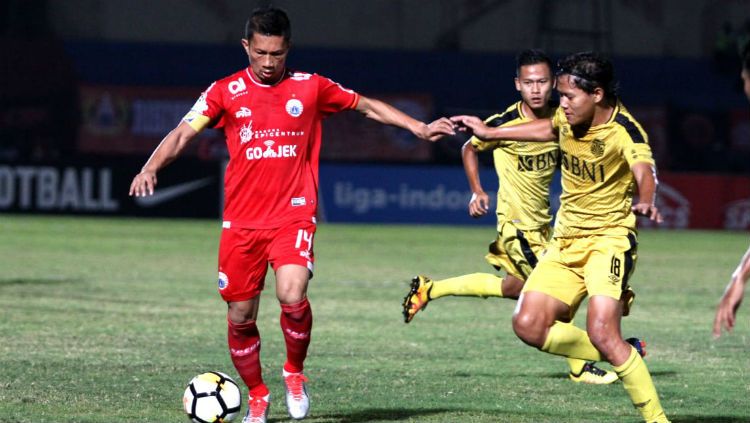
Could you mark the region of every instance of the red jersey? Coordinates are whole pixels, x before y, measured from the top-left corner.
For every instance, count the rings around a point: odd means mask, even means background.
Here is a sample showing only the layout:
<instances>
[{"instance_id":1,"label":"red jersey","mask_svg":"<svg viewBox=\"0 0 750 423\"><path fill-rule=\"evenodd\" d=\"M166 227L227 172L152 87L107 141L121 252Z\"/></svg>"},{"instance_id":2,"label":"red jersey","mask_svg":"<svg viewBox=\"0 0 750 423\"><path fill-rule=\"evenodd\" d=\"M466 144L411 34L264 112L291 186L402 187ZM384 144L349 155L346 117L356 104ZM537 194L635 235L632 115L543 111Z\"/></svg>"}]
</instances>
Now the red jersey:
<instances>
[{"instance_id":1,"label":"red jersey","mask_svg":"<svg viewBox=\"0 0 750 423\"><path fill-rule=\"evenodd\" d=\"M223 127L230 158L225 174L224 225L260 229L276 228L296 220L310 220L315 216L317 208L319 155L321 142L321 120L327 116L343 110L355 108L359 100L359 95L322 76L286 70L282 80L272 86L259 83L249 67L210 85L183 120L199 131L208 126Z\"/></svg>"}]
</instances>

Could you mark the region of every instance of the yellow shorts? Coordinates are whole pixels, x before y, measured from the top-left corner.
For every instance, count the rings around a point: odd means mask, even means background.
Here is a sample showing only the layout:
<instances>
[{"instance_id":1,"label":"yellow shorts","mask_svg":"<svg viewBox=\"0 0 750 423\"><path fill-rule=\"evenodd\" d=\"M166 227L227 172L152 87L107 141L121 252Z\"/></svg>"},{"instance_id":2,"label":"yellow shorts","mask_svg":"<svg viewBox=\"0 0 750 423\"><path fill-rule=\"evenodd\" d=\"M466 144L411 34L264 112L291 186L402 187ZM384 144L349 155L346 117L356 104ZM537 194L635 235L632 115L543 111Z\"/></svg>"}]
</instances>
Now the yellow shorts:
<instances>
[{"instance_id":1,"label":"yellow shorts","mask_svg":"<svg viewBox=\"0 0 750 423\"><path fill-rule=\"evenodd\" d=\"M502 268L508 273L525 281L529 276L550 242L551 228L547 226L533 231L522 231L510 222L499 222L499 230L496 240L489 245L489 252L485 257L488 262L498 270Z\"/></svg>"},{"instance_id":2,"label":"yellow shorts","mask_svg":"<svg viewBox=\"0 0 750 423\"><path fill-rule=\"evenodd\" d=\"M624 236L594 235L572 238L555 238L550 244L545 254L525 284L522 292L532 291L545 293L569 305L573 315L585 296L603 295L619 300L623 291L628 288L628 281L634 270L637 259L637 241L634 233Z\"/></svg>"}]
</instances>

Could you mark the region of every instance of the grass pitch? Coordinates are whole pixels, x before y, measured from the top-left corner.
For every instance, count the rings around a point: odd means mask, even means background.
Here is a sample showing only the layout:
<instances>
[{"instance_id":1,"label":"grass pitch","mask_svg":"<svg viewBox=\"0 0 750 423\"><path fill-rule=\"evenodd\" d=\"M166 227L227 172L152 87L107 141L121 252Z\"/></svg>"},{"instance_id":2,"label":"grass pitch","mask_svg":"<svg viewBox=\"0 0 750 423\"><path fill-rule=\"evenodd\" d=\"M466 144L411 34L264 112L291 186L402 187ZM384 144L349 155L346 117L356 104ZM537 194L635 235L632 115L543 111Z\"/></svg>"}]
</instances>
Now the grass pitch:
<instances>
[{"instance_id":1,"label":"grass pitch","mask_svg":"<svg viewBox=\"0 0 750 423\"><path fill-rule=\"evenodd\" d=\"M185 422L181 406L182 391L191 377L206 370L220 370L237 377L226 350L225 306L216 292L216 261L220 224L214 221L1 216L0 221L0 422ZM495 228L483 227L406 226L322 224L316 235L316 274L309 291L316 321L307 365L312 402L310 423L408 422L640 422L619 383L609 386L578 386L567 380L565 361L523 345L512 333L510 318L515 302L501 299L444 298L434 302L409 325L403 324L400 305L411 276L419 272L438 278L492 270L482 259ZM747 233L651 231L641 233L638 266L632 282L638 294L632 314L623 321L623 334L643 336L648 342L648 365L672 422L750 422L750 317L744 304L735 333L712 342L710 332L715 304L748 243ZM273 294L273 280L269 278L258 321L263 340L264 374L272 392L270 422L287 421L280 374L284 358L283 340L278 325L279 308Z\"/></svg>"}]
</instances>

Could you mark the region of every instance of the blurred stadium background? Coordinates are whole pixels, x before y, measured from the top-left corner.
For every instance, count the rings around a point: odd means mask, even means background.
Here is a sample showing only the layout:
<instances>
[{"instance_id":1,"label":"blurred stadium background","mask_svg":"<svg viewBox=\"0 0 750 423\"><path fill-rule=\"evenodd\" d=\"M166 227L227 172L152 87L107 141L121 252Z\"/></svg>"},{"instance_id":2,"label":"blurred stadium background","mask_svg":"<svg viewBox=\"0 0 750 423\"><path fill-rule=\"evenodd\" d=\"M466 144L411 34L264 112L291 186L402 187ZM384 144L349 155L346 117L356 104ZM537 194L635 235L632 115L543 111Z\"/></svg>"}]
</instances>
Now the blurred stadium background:
<instances>
[{"instance_id":1,"label":"blurred stadium background","mask_svg":"<svg viewBox=\"0 0 750 423\"><path fill-rule=\"evenodd\" d=\"M159 174L158 196L134 199L127 196L129 182L164 135L174 127L209 83L248 64L239 44L246 15L269 0L5 0L0 3L0 251L0 339L7 340L0 349L0 422L119 422L178 421L183 418L179 398L186 382L199 371L221 369L234 374L225 347L224 307L214 288L222 171L227 158L221 134L207 130L180 159ZM324 75L364 94L382 98L424 120L465 111L486 117L519 99L513 85L515 53L529 47L545 48L555 60L571 52L592 49L610 53L618 70L623 102L646 128L660 169L660 205L668 229L714 229L709 231L642 231L637 277L639 301L635 313L623 322L624 331L649 339L649 366L674 423L736 423L748 421L748 316L742 313L734 334L708 344L715 303L746 246L750 220L750 104L742 93L738 49L750 39L750 0L275 0L292 18L294 47L287 62L291 67ZM427 145L403 131L379 126L350 111L326 120L321 169L321 217L328 222L365 223L328 225L316 235L317 274L311 294L315 306L316 332L311 359L315 422L616 422L638 420L619 387L570 387L561 360L542 358L515 338L509 324L513 301L445 301L408 326L402 324L400 303L410 275L423 271L438 278L488 268L482 257L496 222L490 217L474 221L467 214L468 189L460 160L461 137ZM267 375L277 374L284 352L278 334L278 310L268 297L260 315ZM488 192L497 187L489 155L481 178ZM270 421L281 422L286 414L281 401L272 408ZM281 392L280 379L268 377L273 392ZM129 216L201 219L133 219Z\"/></svg>"},{"instance_id":2,"label":"blurred stadium background","mask_svg":"<svg viewBox=\"0 0 750 423\"><path fill-rule=\"evenodd\" d=\"M518 99L512 83L515 52L528 47L542 47L556 59L571 52L591 49L607 52L614 58L624 103L646 128L661 172L660 206L666 215L665 228L750 229L750 107L741 90L738 49L750 39L750 0L563 0L329 0L307 1L278 0L272 3L287 10L292 20L294 47L287 62L291 67L322 74L364 94L383 98L423 120L465 111L486 117ZM221 206L221 171L227 155L221 134L209 131L159 177L163 195L150 202L127 197L128 183L163 136L173 128L208 84L248 64L239 44L246 17L252 9L269 3L255 0L6 0L0 4L0 35L4 44L0 80L0 213L219 217ZM322 219L332 222L410 222L494 225L493 219L471 220L464 209L470 194L460 165L459 138L432 145L420 142L406 132L379 126L351 112L327 120L322 153ZM497 182L487 156L482 180L489 192Z\"/></svg>"}]
</instances>

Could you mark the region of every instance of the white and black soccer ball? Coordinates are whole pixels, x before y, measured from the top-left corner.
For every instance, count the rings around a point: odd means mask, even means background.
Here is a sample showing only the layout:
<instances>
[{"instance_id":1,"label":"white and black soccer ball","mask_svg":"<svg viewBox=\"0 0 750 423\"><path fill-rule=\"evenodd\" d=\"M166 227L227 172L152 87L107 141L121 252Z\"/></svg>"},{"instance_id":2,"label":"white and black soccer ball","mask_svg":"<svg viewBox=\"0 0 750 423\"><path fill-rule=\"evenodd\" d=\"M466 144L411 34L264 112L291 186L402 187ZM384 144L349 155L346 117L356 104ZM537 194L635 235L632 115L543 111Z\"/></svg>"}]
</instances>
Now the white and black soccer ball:
<instances>
[{"instance_id":1,"label":"white and black soccer ball","mask_svg":"<svg viewBox=\"0 0 750 423\"><path fill-rule=\"evenodd\" d=\"M197 423L224 423L232 421L241 411L241 392L236 382L226 374L219 372L207 372L195 376L188 384L183 397L184 409L191 421Z\"/></svg>"}]
</instances>

